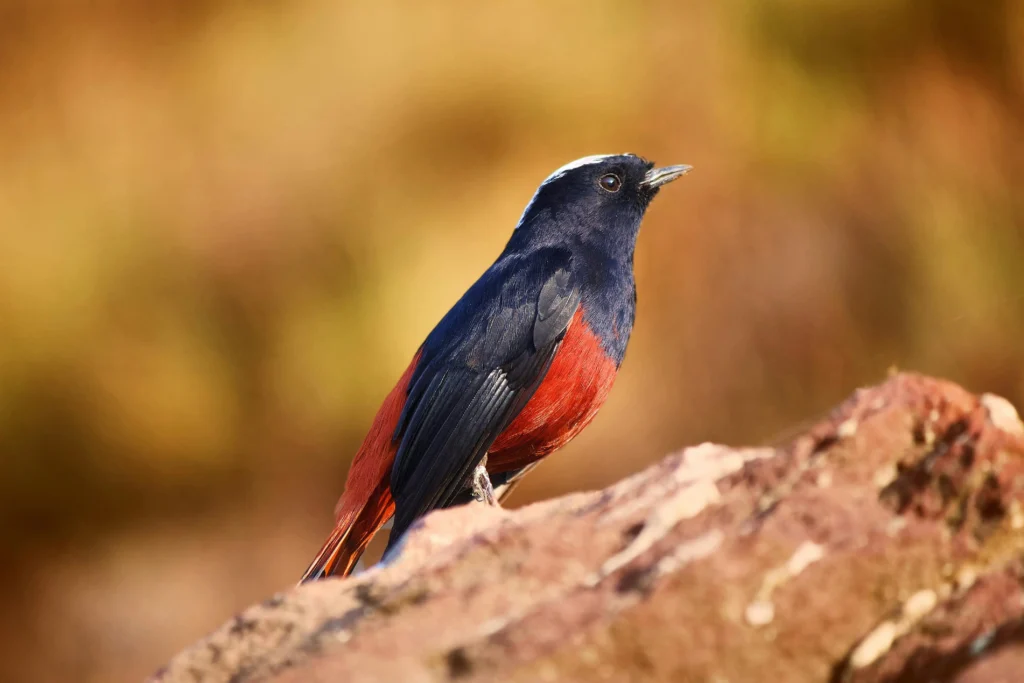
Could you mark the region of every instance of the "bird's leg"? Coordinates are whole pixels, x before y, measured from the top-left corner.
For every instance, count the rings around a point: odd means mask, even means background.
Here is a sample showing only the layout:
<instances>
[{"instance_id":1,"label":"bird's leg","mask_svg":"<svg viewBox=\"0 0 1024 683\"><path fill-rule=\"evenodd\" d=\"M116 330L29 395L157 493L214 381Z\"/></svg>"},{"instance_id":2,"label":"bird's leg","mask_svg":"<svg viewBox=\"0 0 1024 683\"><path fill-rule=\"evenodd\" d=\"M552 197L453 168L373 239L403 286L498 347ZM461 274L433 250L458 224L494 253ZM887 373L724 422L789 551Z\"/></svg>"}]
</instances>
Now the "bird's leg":
<instances>
[{"instance_id":1,"label":"bird's leg","mask_svg":"<svg viewBox=\"0 0 1024 683\"><path fill-rule=\"evenodd\" d=\"M486 454L474 470L471 476L471 485L473 497L478 501L494 507L501 507L495 495L490 477L486 468Z\"/></svg>"}]
</instances>

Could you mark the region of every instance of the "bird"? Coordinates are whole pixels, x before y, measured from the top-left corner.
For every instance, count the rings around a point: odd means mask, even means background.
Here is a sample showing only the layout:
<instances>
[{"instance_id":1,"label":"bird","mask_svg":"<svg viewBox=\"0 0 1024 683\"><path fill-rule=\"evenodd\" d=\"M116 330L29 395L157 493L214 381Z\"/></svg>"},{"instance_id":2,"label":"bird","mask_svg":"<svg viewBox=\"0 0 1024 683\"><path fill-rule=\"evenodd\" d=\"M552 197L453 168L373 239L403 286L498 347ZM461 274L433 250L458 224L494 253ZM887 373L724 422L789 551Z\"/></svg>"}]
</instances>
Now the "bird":
<instances>
[{"instance_id":1,"label":"bird","mask_svg":"<svg viewBox=\"0 0 1024 683\"><path fill-rule=\"evenodd\" d=\"M496 506L528 470L579 434L593 419L609 394L626 351L635 319L636 295L633 261L641 220L660 188L691 170L687 164L660 167L635 154L586 155L559 168L540 184L519 219L503 251L431 331L380 408L351 464L335 513L335 527L303 575L299 583L350 574L377 530L394 521L384 558L394 555L406 530L430 511L476 500Z\"/></svg>"}]
</instances>

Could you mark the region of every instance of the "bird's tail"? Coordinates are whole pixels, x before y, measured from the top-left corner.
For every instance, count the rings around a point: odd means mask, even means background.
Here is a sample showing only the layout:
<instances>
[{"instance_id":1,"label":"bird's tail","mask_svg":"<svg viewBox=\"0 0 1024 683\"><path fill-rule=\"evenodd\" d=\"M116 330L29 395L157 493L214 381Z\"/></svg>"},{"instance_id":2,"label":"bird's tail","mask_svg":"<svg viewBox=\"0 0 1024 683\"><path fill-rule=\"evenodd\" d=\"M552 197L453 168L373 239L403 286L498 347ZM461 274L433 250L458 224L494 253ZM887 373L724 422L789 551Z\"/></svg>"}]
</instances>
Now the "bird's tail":
<instances>
[{"instance_id":1,"label":"bird's tail","mask_svg":"<svg viewBox=\"0 0 1024 683\"><path fill-rule=\"evenodd\" d=\"M346 577L350 574L373 536L387 521L394 513L395 505L387 482L384 482L374 490L366 504L355 507L348 508L344 499L339 503L339 512L335 527L317 555L301 578L300 584L332 576Z\"/></svg>"}]
</instances>

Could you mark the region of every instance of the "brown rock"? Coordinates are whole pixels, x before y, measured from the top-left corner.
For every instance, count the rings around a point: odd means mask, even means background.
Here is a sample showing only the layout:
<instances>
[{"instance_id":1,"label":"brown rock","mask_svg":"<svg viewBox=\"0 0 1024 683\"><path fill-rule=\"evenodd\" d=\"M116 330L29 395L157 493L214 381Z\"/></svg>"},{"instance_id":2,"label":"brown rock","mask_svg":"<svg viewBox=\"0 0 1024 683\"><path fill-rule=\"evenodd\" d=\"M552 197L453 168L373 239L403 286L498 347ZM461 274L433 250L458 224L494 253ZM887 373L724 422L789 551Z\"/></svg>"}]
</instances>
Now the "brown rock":
<instances>
[{"instance_id":1,"label":"brown rock","mask_svg":"<svg viewBox=\"0 0 1024 683\"><path fill-rule=\"evenodd\" d=\"M178 656L151 680L167 683L366 681L679 681L984 682L1024 680L1024 433L1011 405L995 396L977 397L950 383L905 373L855 395L824 420L781 448L734 449L706 444L685 450L603 491L571 495L510 512L475 505L430 515L411 533L400 557L390 566L374 568L357 577L303 586L254 606Z\"/></svg>"}]
</instances>

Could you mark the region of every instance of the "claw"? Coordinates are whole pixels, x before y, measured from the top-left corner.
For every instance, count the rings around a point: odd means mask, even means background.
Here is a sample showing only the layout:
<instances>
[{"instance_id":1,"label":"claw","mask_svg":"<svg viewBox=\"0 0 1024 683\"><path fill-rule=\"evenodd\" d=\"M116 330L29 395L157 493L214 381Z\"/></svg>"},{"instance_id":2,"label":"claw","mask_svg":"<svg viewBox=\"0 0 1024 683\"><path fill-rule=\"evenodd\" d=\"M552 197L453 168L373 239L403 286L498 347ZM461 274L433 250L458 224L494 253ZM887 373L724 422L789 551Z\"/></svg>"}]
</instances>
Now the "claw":
<instances>
[{"instance_id":1,"label":"claw","mask_svg":"<svg viewBox=\"0 0 1024 683\"><path fill-rule=\"evenodd\" d=\"M471 478L471 485L473 497L478 501L493 507L501 507L494 492L491 480L486 468L486 458L475 468Z\"/></svg>"}]
</instances>

